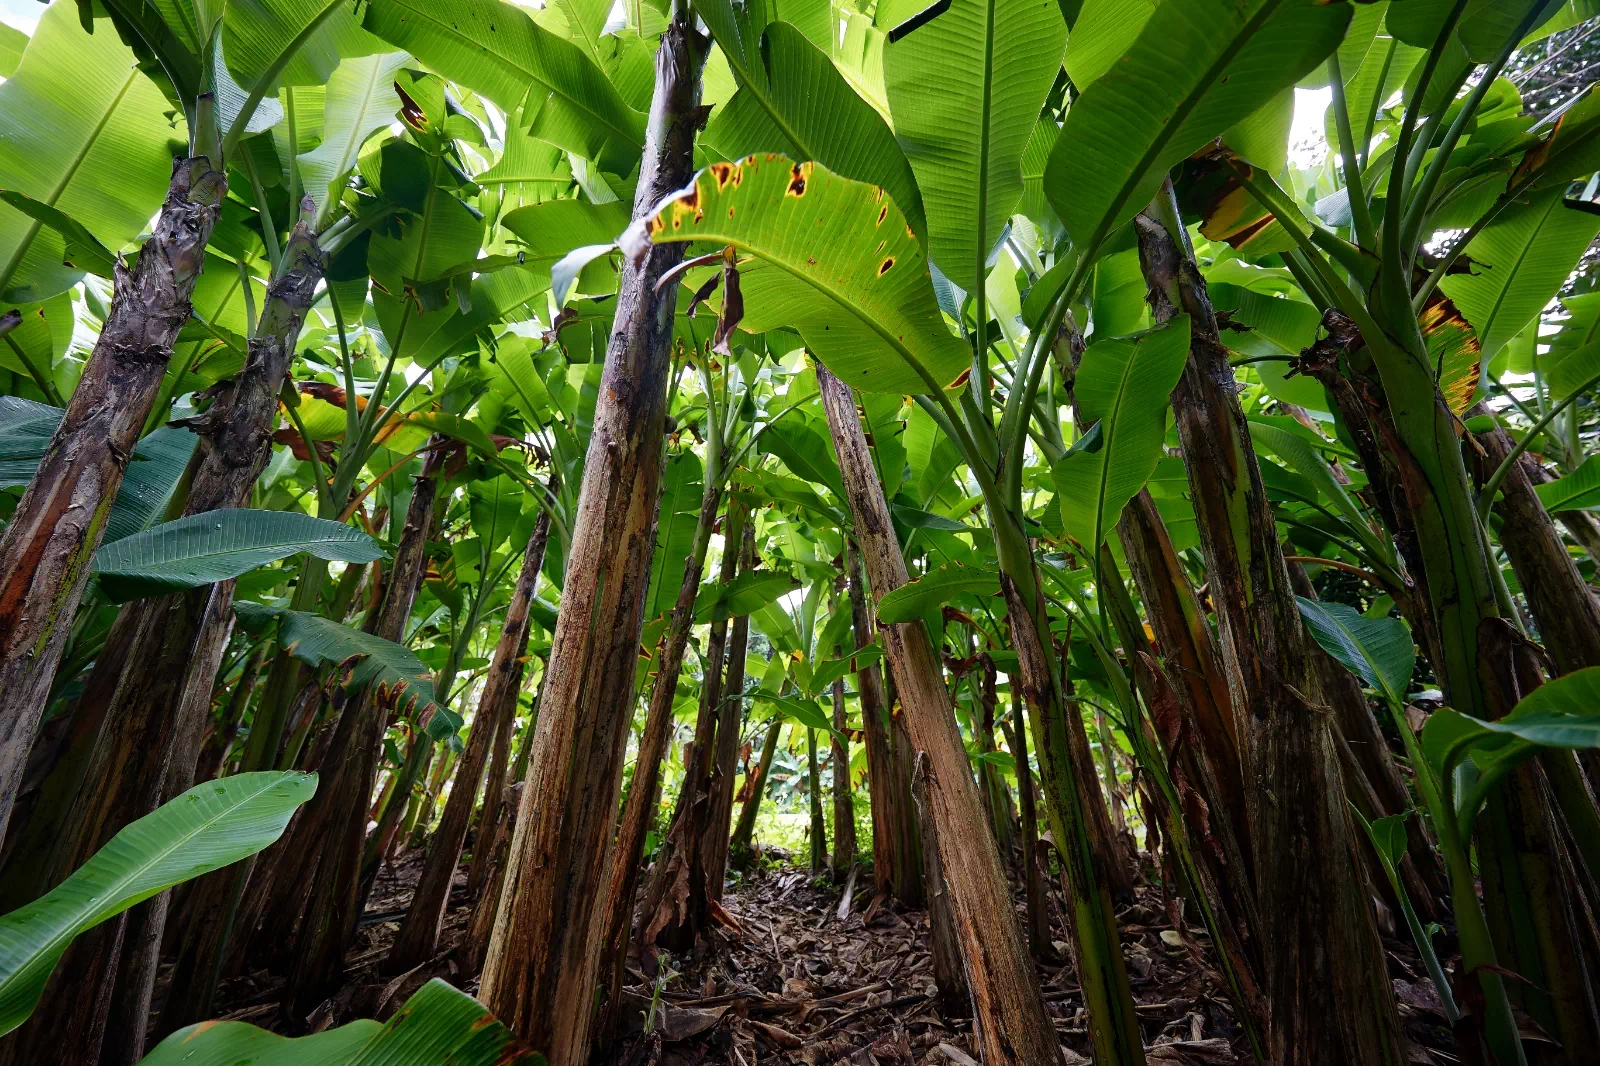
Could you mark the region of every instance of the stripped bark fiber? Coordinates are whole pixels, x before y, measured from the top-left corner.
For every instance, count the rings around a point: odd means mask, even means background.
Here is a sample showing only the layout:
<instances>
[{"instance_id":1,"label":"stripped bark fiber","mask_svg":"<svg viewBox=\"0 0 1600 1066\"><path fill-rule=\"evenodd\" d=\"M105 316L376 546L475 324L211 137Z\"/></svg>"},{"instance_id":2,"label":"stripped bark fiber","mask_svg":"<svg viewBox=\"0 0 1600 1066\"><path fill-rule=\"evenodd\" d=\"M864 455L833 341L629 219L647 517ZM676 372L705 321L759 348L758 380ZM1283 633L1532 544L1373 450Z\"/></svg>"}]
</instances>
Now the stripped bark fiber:
<instances>
[{"instance_id":1,"label":"stripped bark fiber","mask_svg":"<svg viewBox=\"0 0 1600 1066\"><path fill-rule=\"evenodd\" d=\"M1058 1066L1060 1055L1026 948L1011 909L1003 870L951 709L938 658L923 625L917 622L883 625L880 632L913 741L926 759L927 801L936 838L924 846L938 847L986 1062L992 1066L1015 1063L1030 1066ZM819 365L817 373L862 557L875 596L880 598L908 580L888 510L849 388Z\"/></svg>"},{"instance_id":2,"label":"stripped bark fiber","mask_svg":"<svg viewBox=\"0 0 1600 1066\"><path fill-rule=\"evenodd\" d=\"M1383 957L1368 901L1369 893L1343 795L1328 708L1323 705L1271 511L1217 325L1169 184L1165 184L1150 208L1136 219L1140 259L1157 323L1188 313L1192 337L1190 357L1172 398L1217 617L1221 651L1238 723L1262 943L1273 946L1265 958L1265 995L1270 1011L1268 1051L1275 1063L1396 1063L1406 1061L1392 990L1383 979Z\"/></svg>"},{"instance_id":3,"label":"stripped bark fiber","mask_svg":"<svg viewBox=\"0 0 1600 1066\"><path fill-rule=\"evenodd\" d=\"M542 568L550 527L550 514L541 512L524 553L523 563L516 582L465 751L459 763L444 814L430 844L422 875L386 964L394 972L404 972L430 959L437 948L440 927L444 918L457 865L492 745L515 715L530 627L530 605ZM492 806L499 789L486 798Z\"/></svg>"},{"instance_id":4,"label":"stripped bark fiber","mask_svg":"<svg viewBox=\"0 0 1600 1066\"><path fill-rule=\"evenodd\" d=\"M165 203L132 271L118 263L110 311L63 419L0 540L0 833L4 832L63 647L90 573L89 563L104 534L106 520L141 431L149 417L178 334L191 313L190 301L227 186L219 165L198 157L176 160Z\"/></svg>"},{"instance_id":5,"label":"stripped bark fiber","mask_svg":"<svg viewBox=\"0 0 1600 1066\"><path fill-rule=\"evenodd\" d=\"M658 290L657 281L683 258L683 246L663 243L624 267L573 531L561 608L543 689L533 751L510 854L505 887L486 963L481 996L501 1021L547 1055L552 1066L582 1066L588 1058L600 945L594 926L601 879L606 868L633 690L643 592L647 585L658 496L670 341L677 285ZM693 170L693 142L700 122L699 84L708 44L681 10L663 34L656 59L656 81L633 215L640 217L668 193L686 185Z\"/></svg>"}]
</instances>

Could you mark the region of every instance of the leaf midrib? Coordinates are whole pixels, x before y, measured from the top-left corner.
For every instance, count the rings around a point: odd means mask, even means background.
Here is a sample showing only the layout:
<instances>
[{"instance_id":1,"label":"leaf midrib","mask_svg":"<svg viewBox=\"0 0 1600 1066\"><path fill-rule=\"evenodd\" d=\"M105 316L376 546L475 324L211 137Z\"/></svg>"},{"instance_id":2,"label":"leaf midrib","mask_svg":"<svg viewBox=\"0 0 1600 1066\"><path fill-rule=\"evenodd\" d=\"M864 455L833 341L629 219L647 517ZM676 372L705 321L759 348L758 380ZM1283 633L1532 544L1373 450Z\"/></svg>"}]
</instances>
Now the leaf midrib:
<instances>
[{"instance_id":1,"label":"leaf midrib","mask_svg":"<svg viewBox=\"0 0 1600 1066\"><path fill-rule=\"evenodd\" d=\"M1115 401L1111 411L1101 418L1103 442L1101 470L1097 488L1098 494L1095 515L1095 543L1092 548L1097 553L1105 537L1104 513L1116 436L1115 432L1123 407L1140 349L1140 343L1136 341L1132 346L1119 378Z\"/></svg>"},{"instance_id":2,"label":"leaf midrib","mask_svg":"<svg viewBox=\"0 0 1600 1066\"><path fill-rule=\"evenodd\" d=\"M88 911L88 918L68 925L44 941L39 949L30 953L23 966L10 972L13 977L48 957L56 944L73 939L82 931L104 919L106 907L121 900L131 884L202 834L211 830L222 820L292 778L276 775L274 780L263 783L263 787L241 798L200 823L155 853L151 859L113 882L104 893L105 902L100 909ZM82 872L91 867L92 859L60 885L23 912L12 913L38 914L47 909L42 905L81 879Z\"/></svg>"},{"instance_id":3,"label":"leaf midrib","mask_svg":"<svg viewBox=\"0 0 1600 1066\"><path fill-rule=\"evenodd\" d=\"M340 150L338 164L335 170L335 177L344 174L354 162L353 157L368 137L359 135L380 82L380 75L384 67L376 62L368 74L366 87L360 96L360 104L355 112L356 118L352 123L344 147ZM320 148L304 154L299 158L308 158L320 152ZM325 188L322 193L328 194Z\"/></svg>"},{"instance_id":4,"label":"leaf midrib","mask_svg":"<svg viewBox=\"0 0 1600 1066\"><path fill-rule=\"evenodd\" d=\"M832 287L805 273L764 249L758 248L749 243L748 239L726 236L720 238L764 261L768 262L821 292L843 307L865 324L894 350L914 373L937 394L943 389L927 368L900 339L880 325L875 317L842 295ZM707 239L703 235L698 239Z\"/></svg>"},{"instance_id":5,"label":"leaf midrib","mask_svg":"<svg viewBox=\"0 0 1600 1066\"><path fill-rule=\"evenodd\" d=\"M1506 283L1501 288L1495 299L1487 317L1483 333L1490 333L1510 293L1523 264L1526 260L1544 226L1549 220L1553 211L1560 203L1560 197L1553 197L1538 222L1531 230L1529 237L1523 241L1516 255L1514 265L1505 273Z\"/></svg>"},{"instance_id":6,"label":"leaf midrib","mask_svg":"<svg viewBox=\"0 0 1600 1066\"><path fill-rule=\"evenodd\" d=\"M120 108L125 97L139 76L138 69L130 64L128 77L68 165L50 194L39 201L53 208L87 158L112 117ZM9 261L0 272L0 294L8 290L16 270L35 239L43 223L31 217L22 238Z\"/></svg>"}]
</instances>

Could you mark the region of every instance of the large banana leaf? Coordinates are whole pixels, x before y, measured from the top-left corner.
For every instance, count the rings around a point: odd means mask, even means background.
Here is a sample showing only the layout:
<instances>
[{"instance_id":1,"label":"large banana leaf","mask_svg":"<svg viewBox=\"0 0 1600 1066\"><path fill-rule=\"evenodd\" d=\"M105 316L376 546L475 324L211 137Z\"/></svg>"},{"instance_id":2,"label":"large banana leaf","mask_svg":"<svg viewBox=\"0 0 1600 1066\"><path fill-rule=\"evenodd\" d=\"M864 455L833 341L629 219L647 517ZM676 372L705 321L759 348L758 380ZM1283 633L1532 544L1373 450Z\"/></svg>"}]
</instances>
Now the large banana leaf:
<instances>
[{"instance_id":1,"label":"large banana leaf","mask_svg":"<svg viewBox=\"0 0 1600 1066\"><path fill-rule=\"evenodd\" d=\"M1422 733L1421 747L1441 779L1456 790L1455 805L1464 835L1469 832L1481 804L1499 780L1542 748L1581 749L1600 747L1600 666L1575 671L1545 683L1522 699L1512 711L1496 722L1474 718L1447 707L1430 714ZM1471 766L1460 765L1470 756Z\"/></svg>"},{"instance_id":2,"label":"large banana leaf","mask_svg":"<svg viewBox=\"0 0 1600 1066\"><path fill-rule=\"evenodd\" d=\"M1089 435L1051 468L1067 532L1092 552L1106 539L1126 504L1153 475L1162 455L1169 398L1187 360L1190 336L1188 316L1179 316L1162 328L1129 338L1111 338L1091 345L1085 352L1073 387Z\"/></svg>"},{"instance_id":3,"label":"large banana leaf","mask_svg":"<svg viewBox=\"0 0 1600 1066\"><path fill-rule=\"evenodd\" d=\"M1570 389L1583 381L1575 364L1570 372L1560 370L1569 358L1600 341L1600 292L1591 292L1561 298L1560 304L1566 313L1557 332L1537 338L1550 346L1547 353L1538 356L1538 363L1556 399L1563 398ZM1533 367L1531 346L1527 362L1511 361L1510 370L1519 373L1530 373ZM1556 383L1557 377L1561 380L1561 388Z\"/></svg>"},{"instance_id":4,"label":"large banana leaf","mask_svg":"<svg viewBox=\"0 0 1600 1066\"><path fill-rule=\"evenodd\" d=\"M317 775L288 772L246 773L202 783L121 830L84 865L42 898L0 919L0 1034L14 1029L31 1014L57 961L75 936L170 887L252 855L278 840L294 810L311 797L317 787Z\"/></svg>"},{"instance_id":5,"label":"large banana leaf","mask_svg":"<svg viewBox=\"0 0 1600 1066\"><path fill-rule=\"evenodd\" d=\"M298 161L303 185L321 213L329 202L337 199L334 187L355 164L361 147L367 138L393 121L399 102L392 89L394 76L410 58L403 52L392 52L348 60L342 63L327 82L323 116L323 138L317 148L300 156Z\"/></svg>"},{"instance_id":6,"label":"large banana leaf","mask_svg":"<svg viewBox=\"0 0 1600 1066\"><path fill-rule=\"evenodd\" d=\"M141 439L128 466L108 520L102 548L147 529L165 515L198 443L198 439L187 429L169 426L158 429Z\"/></svg>"},{"instance_id":7,"label":"large banana leaf","mask_svg":"<svg viewBox=\"0 0 1600 1066\"><path fill-rule=\"evenodd\" d=\"M595 258L605 253L631 221L631 205L625 202L615 201L599 204L573 199L558 199L512 209L501 218L502 225L519 239L526 262L525 269L533 273L541 287L549 287L556 267L565 256L579 249L590 248L596 253ZM595 268L611 271L604 263L598 263Z\"/></svg>"},{"instance_id":8,"label":"large banana leaf","mask_svg":"<svg viewBox=\"0 0 1600 1066\"><path fill-rule=\"evenodd\" d=\"M1559 291L1577 260L1600 231L1600 216L1565 207L1562 188L1552 188L1511 204L1472 240L1465 252L1472 262L1472 273L1449 276L1439 284L1477 332L1483 360L1491 360L1503 345L1528 325Z\"/></svg>"},{"instance_id":9,"label":"large banana leaf","mask_svg":"<svg viewBox=\"0 0 1600 1066\"><path fill-rule=\"evenodd\" d=\"M457 1066L534 1066L543 1062L543 1057L527 1049L476 1000L439 979L433 979L412 995L387 1024L371 1020L356 1021L329 1031L299 1038L287 1038L241 1022L204 1022L171 1034L142 1060L140 1066L431 1066L444 1062Z\"/></svg>"},{"instance_id":10,"label":"large banana leaf","mask_svg":"<svg viewBox=\"0 0 1600 1066\"><path fill-rule=\"evenodd\" d=\"M1564 6L1561 0L1471 0L1458 28L1458 36L1473 60L1484 63L1492 60L1508 42L1526 18L1534 16L1528 32L1535 31L1555 16Z\"/></svg>"},{"instance_id":11,"label":"large banana leaf","mask_svg":"<svg viewBox=\"0 0 1600 1066\"><path fill-rule=\"evenodd\" d=\"M169 105L154 83L135 67L135 57L110 27L91 35L80 24L75 3L59 0L45 11L16 72L0 88L0 188L17 191L74 219L112 250L121 249L140 233L160 205L171 171ZM39 301L66 290L80 279L82 271L65 265L65 244L61 234L10 206L0 204L0 301L23 303Z\"/></svg>"},{"instance_id":12,"label":"large banana leaf","mask_svg":"<svg viewBox=\"0 0 1600 1066\"><path fill-rule=\"evenodd\" d=\"M1156 10L1158 0L1084 0L1073 24L1065 60L1067 72L1080 93L1115 65L1120 58L1126 55Z\"/></svg>"},{"instance_id":13,"label":"large banana leaf","mask_svg":"<svg viewBox=\"0 0 1600 1066\"><path fill-rule=\"evenodd\" d=\"M759 152L776 151L798 160L813 160L845 177L882 186L919 234L926 232L923 202L904 151L882 116L854 91L828 57L801 29L787 21L761 21L777 17L759 4L736 5L729 0L712 0L696 8L711 28L739 82L740 90L717 111L704 141L726 158L737 159ZM826 4L811 6L826 13Z\"/></svg>"},{"instance_id":14,"label":"large banana leaf","mask_svg":"<svg viewBox=\"0 0 1600 1066\"><path fill-rule=\"evenodd\" d=\"M694 613L695 621L702 624L710 622L717 616L732 617L757 613L800 586L800 582L790 574L768 570L752 570L740 574L726 586L714 583L703 585L698 593Z\"/></svg>"},{"instance_id":15,"label":"large banana leaf","mask_svg":"<svg viewBox=\"0 0 1600 1066\"><path fill-rule=\"evenodd\" d=\"M1326 3L1321 0L1163 0L1127 53L1086 89L1072 105L1046 171L1046 192L1078 246L1095 249L1111 230L1131 218L1148 203L1171 167L1234 125L1317 66L1340 43L1351 16L1349 3Z\"/></svg>"},{"instance_id":16,"label":"large banana leaf","mask_svg":"<svg viewBox=\"0 0 1600 1066\"><path fill-rule=\"evenodd\" d=\"M348 665L350 670L346 685L351 692L369 683L377 685L380 699L428 714L427 730L436 739L446 739L459 729L462 721L456 713L434 702L432 675L414 653L402 645L331 620L317 614L239 600L233 606L243 628L258 633L273 621L280 621L278 643L303 662L314 667Z\"/></svg>"},{"instance_id":17,"label":"large banana leaf","mask_svg":"<svg viewBox=\"0 0 1600 1066\"><path fill-rule=\"evenodd\" d=\"M975 291L991 250L1024 192L1020 162L1061 62L1065 41L1065 25L1055 0L954 0L948 9L926 25L885 47L884 66L887 92L896 134L910 160L928 217L929 255L945 274L967 289Z\"/></svg>"},{"instance_id":18,"label":"large banana leaf","mask_svg":"<svg viewBox=\"0 0 1600 1066\"><path fill-rule=\"evenodd\" d=\"M9 78L15 73L21 61L22 55L28 43L28 35L11 25L0 23L0 78Z\"/></svg>"},{"instance_id":19,"label":"large banana leaf","mask_svg":"<svg viewBox=\"0 0 1600 1066\"><path fill-rule=\"evenodd\" d=\"M524 490L509 477L502 474L491 479L471 482L466 487L469 503L469 519L473 534L480 542L485 553L491 554L509 539L520 518Z\"/></svg>"},{"instance_id":20,"label":"large banana leaf","mask_svg":"<svg viewBox=\"0 0 1600 1066\"><path fill-rule=\"evenodd\" d=\"M358 9L346 0L255 0L249 3L228 3L223 20L223 45L229 70L244 88L311 85L318 86L327 83L343 59L368 55L382 50L382 42L360 27ZM180 5L186 0L166 0Z\"/></svg>"},{"instance_id":21,"label":"large banana leaf","mask_svg":"<svg viewBox=\"0 0 1600 1066\"><path fill-rule=\"evenodd\" d=\"M1600 342L1588 344L1578 348L1564 350L1557 354L1553 346L1550 354L1557 357L1541 361L1549 366L1545 371L1546 381L1552 399L1558 401L1566 398L1600 375Z\"/></svg>"},{"instance_id":22,"label":"large banana leaf","mask_svg":"<svg viewBox=\"0 0 1600 1066\"><path fill-rule=\"evenodd\" d=\"M992 569L950 562L882 596L878 604L878 619L884 623L903 623L915 621L947 604L959 593L969 593L982 597L994 597L1000 593L998 573Z\"/></svg>"},{"instance_id":23,"label":"large banana leaf","mask_svg":"<svg viewBox=\"0 0 1600 1066\"><path fill-rule=\"evenodd\" d=\"M624 174L636 164L644 141L644 115L625 104L618 91L580 47L536 25L525 11L499 0L373 0L367 5L364 26L397 47L407 50L438 73L480 93L511 114L529 99L533 134Z\"/></svg>"},{"instance_id":24,"label":"large banana leaf","mask_svg":"<svg viewBox=\"0 0 1600 1066\"><path fill-rule=\"evenodd\" d=\"M780 325L796 328L812 351L845 382L860 391L928 392L950 385L970 361L970 351L943 323L922 248L898 208L880 188L841 178L815 163L794 163L779 154L764 154L735 163L717 163L698 174L692 186L664 202L643 224L650 241L703 241L734 246L759 260L743 269L744 327L756 333Z\"/></svg>"},{"instance_id":25,"label":"large banana leaf","mask_svg":"<svg viewBox=\"0 0 1600 1066\"><path fill-rule=\"evenodd\" d=\"M366 564L384 555L372 537L350 526L296 512L243 509L210 511L169 522L100 547L92 566L108 599L119 602L210 584L235 577L262 565L303 552L322 559Z\"/></svg>"}]
</instances>

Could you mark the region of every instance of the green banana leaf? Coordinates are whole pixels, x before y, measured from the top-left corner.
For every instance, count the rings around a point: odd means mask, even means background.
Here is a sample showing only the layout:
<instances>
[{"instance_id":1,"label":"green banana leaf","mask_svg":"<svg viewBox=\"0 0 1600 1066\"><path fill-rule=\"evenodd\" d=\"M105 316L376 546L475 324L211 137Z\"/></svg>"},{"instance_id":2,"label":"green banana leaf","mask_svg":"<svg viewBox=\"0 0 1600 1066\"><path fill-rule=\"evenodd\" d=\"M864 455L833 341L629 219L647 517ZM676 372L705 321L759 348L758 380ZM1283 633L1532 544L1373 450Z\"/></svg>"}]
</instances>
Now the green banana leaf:
<instances>
[{"instance_id":1,"label":"green banana leaf","mask_svg":"<svg viewBox=\"0 0 1600 1066\"><path fill-rule=\"evenodd\" d=\"M788 573L757 569L740 574L725 587L719 583L709 583L702 586L696 600L694 615L695 621L702 624L710 622L717 616L732 617L757 613L800 586L800 582Z\"/></svg>"},{"instance_id":2,"label":"green banana leaf","mask_svg":"<svg viewBox=\"0 0 1600 1066\"><path fill-rule=\"evenodd\" d=\"M108 518L103 547L146 529L165 512L198 441L188 429L164 426L138 441ZM62 409L14 396L0 397L0 489L24 487L30 482L63 416Z\"/></svg>"},{"instance_id":3,"label":"green banana leaf","mask_svg":"<svg viewBox=\"0 0 1600 1066\"><path fill-rule=\"evenodd\" d=\"M75 220L109 249L120 250L139 235L159 207L171 175L169 104L153 82L137 68L134 55L114 31L89 34L81 24L75 4L58 1L46 9L14 75L0 85L0 127L7 131L0 143L0 188L18 192ZM67 265L65 242L60 233L11 206L0 206L0 299L9 303L34 303L66 290L81 278L83 270Z\"/></svg>"},{"instance_id":4,"label":"green banana leaf","mask_svg":"<svg viewBox=\"0 0 1600 1066\"><path fill-rule=\"evenodd\" d=\"M1594 510L1600 507L1600 456L1591 455L1577 470L1556 480L1538 485L1534 488L1548 512L1583 510Z\"/></svg>"},{"instance_id":5,"label":"green banana leaf","mask_svg":"<svg viewBox=\"0 0 1600 1066\"><path fill-rule=\"evenodd\" d=\"M20 63L29 38L24 32L8 24L0 23L0 77L9 78L14 74Z\"/></svg>"},{"instance_id":6,"label":"green banana leaf","mask_svg":"<svg viewBox=\"0 0 1600 1066\"><path fill-rule=\"evenodd\" d=\"M842 176L883 187L919 235L927 232L922 198L905 150L881 115L852 88L816 42L789 21L771 21L778 16L760 4L735 4L730 0L711 0L696 7L725 53L741 88L717 110L703 141L726 159L739 159L758 152L776 151L794 159L813 160Z\"/></svg>"},{"instance_id":7,"label":"green banana leaf","mask_svg":"<svg viewBox=\"0 0 1600 1066\"><path fill-rule=\"evenodd\" d=\"M746 330L759 333L781 325L796 328L813 352L846 383L861 391L926 393L949 386L970 362L970 350L944 326L922 248L899 210L882 189L839 177L816 163L795 163L778 154L765 154L734 163L717 163L699 173L691 187L668 199L641 225L651 241L703 241L735 247L758 260L741 268Z\"/></svg>"},{"instance_id":8,"label":"green banana leaf","mask_svg":"<svg viewBox=\"0 0 1600 1066\"><path fill-rule=\"evenodd\" d=\"M645 601L647 619L658 618L672 609L676 601L694 542L702 496L702 464L692 449L685 449L670 456L663 474L655 544L649 585Z\"/></svg>"},{"instance_id":9,"label":"green banana leaf","mask_svg":"<svg viewBox=\"0 0 1600 1066\"><path fill-rule=\"evenodd\" d=\"M241 625L253 634L261 632L274 621L281 622L277 641L298 659L314 667L351 665L345 688L352 692L369 683L378 685L380 699L421 715L428 733L436 739L446 739L460 730L461 716L436 702L431 674L417 656L404 646L331 620L320 615L238 600L233 607Z\"/></svg>"},{"instance_id":10,"label":"green banana leaf","mask_svg":"<svg viewBox=\"0 0 1600 1066\"><path fill-rule=\"evenodd\" d=\"M921 577L883 595L878 603L878 620L887 624L913 622L950 602L957 593L969 593L982 597L991 597L999 594L999 573L992 569L951 562L945 564Z\"/></svg>"},{"instance_id":11,"label":"green banana leaf","mask_svg":"<svg viewBox=\"0 0 1600 1066\"><path fill-rule=\"evenodd\" d=\"M382 558L384 553L370 536L348 525L299 513L238 508L207 512L167 522L101 547L91 564L103 590L114 603L205 585L233 578L255 568L303 552L324 559L359 564Z\"/></svg>"},{"instance_id":12,"label":"green banana leaf","mask_svg":"<svg viewBox=\"0 0 1600 1066\"><path fill-rule=\"evenodd\" d=\"M883 63L886 88L896 135L914 172L927 218L929 256L947 276L969 291L977 290L991 250L1023 195L1022 157L1060 65L1067 35L1058 5L1044 0L953 0L948 9L914 32L885 46ZM880 182L899 203L894 187Z\"/></svg>"},{"instance_id":13,"label":"green banana leaf","mask_svg":"<svg viewBox=\"0 0 1600 1066\"><path fill-rule=\"evenodd\" d=\"M326 1032L295 1038L284 1037L242 1022L203 1022L171 1034L141 1060L140 1066L434 1066L447 1062L453 1066L542 1066L545 1057L527 1049L476 1000L436 977L414 993L387 1023L362 1019Z\"/></svg>"},{"instance_id":14,"label":"green banana leaf","mask_svg":"<svg viewBox=\"0 0 1600 1066\"><path fill-rule=\"evenodd\" d=\"M86 863L52 891L30 904L0 918L0 1034L13 1030L31 1014L57 962L75 936L174 885L228 865L264 849L278 839L295 809L311 797L317 786L317 775L291 772L245 773L199 784L119 832Z\"/></svg>"},{"instance_id":15,"label":"green banana leaf","mask_svg":"<svg viewBox=\"0 0 1600 1066\"><path fill-rule=\"evenodd\" d=\"M1246 0L1236 3L1163 0L1127 51L1073 102L1045 175L1045 191L1080 249L1095 250L1112 231L1146 206L1173 165L1224 132L1320 64L1342 39L1351 16L1349 3L1328 4L1320 0Z\"/></svg>"},{"instance_id":16,"label":"green banana leaf","mask_svg":"<svg viewBox=\"0 0 1600 1066\"><path fill-rule=\"evenodd\" d=\"M323 110L323 136L319 146L297 157L304 189L316 204L319 221L330 204L337 201L337 191L356 162L362 145L373 134L389 126L400 103L392 88L394 77L410 58L405 52L391 52L345 60L326 83Z\"/></svg>"},{"instance_id":17,"label":"green banana leaf","mask_svg":"<svg viewBox=\"0 0 1600 1066\"><path fill-rule=\"evenodd\" d=\"M1465 252L1472 262L1472 272L1444 278L1440 285L1476 331L1482 359L1491 360L1505 343L1522 331L1559 292L1574 264L1600 231L1600 216L1565 207L1562 188L1553 188L1510 204L1472 240Z\"/></svg>"},{"instance_id":18,"label":"green banana leaf","mask_svg":"<svg viewBox=\"0 0 1600 1066\"><path fill-rule=\"evenodd\" d=\"M372 0L365 8L364 27L396 46L409 52L442 76L480 93L509 113L516 111L530 94L543 105L533 109L531 133L618 172L627 172L637 161L644 142L644 116L625 103L615 86L580 47L537 25L525 10L497 0Z\"/></svg>"},{"instance_id":19,"label":"green banana leaf","mask_svg":"<svg viewBox=\"0 0 1600 1066\"><path fill-rule=\"evenodd\" d=\"M1297 597L1301 616L1309 632L1322 648L1380 694L1393 707L1403 707L1415 666L1416 649L1407 625L1398 618L1369 618L1348 605Z\"/></svg>"},{"instance_id":20,"label":"green banana leaf","mask_svg":"<svg viewBox=\"0 0 1600 1066\"><path fill-rule=\"evenodd\" d=\"M1126 504L1153 475L1162 456L1169 399L1188 358L1190 333L1188 316L1179 316L1162 328L1129 338L1112 338L1090 345L1083 355L1074 390L1086 425L1099 431L1092 441L1087 437L1051 468L1066 531L1092 552L1108 537Z\"/></svg>"}]
</instances>

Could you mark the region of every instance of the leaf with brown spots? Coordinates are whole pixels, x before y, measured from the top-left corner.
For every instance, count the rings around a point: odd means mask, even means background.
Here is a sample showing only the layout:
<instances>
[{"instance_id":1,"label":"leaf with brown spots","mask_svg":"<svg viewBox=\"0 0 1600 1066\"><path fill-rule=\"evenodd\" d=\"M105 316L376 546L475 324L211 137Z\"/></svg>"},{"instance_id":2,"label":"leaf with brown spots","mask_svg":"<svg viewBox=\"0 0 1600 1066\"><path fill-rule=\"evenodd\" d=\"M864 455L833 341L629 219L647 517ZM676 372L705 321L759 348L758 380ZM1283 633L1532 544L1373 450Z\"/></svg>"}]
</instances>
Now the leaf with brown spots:
<instances>
[{"instance_id":1,"label":"leaf with brown spots","mask_svg":"<svg viewBox=\"0 0 1600 1066\"><path fill-rule=\"evenodd\" d=\"M951 333L937 304L925 254L894 203L878 187L842 178L813 162L796 163L781 156L750 156L736 164L721 164L702 172L691 187L665 202L638 226L653 241L697 241L732 246L753 260L739 269L746 331L759 333L779 325L796 329L814 353L847 383L859 390L926 394L942 387L970 363L970 349Z\"/></svg>"}]
</instances>

